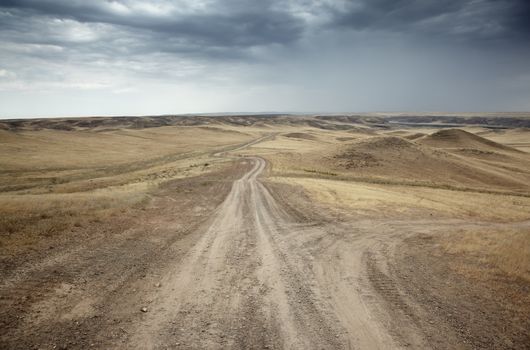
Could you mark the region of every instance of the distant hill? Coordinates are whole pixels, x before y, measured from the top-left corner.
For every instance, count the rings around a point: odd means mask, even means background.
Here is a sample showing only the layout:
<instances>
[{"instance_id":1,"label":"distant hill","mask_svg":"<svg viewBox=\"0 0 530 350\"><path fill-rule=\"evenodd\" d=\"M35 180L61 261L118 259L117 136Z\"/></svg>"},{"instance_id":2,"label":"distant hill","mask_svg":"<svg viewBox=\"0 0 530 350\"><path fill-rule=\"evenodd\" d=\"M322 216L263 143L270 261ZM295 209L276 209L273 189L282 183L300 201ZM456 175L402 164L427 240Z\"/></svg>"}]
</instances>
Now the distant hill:
<instances>
[{"instance_id":1,"label":"distant hill","mask_svg":"<svg viewBox=\"0 0 530 350\"><path fill-rule=\"evenodd\" d=\"M449 148L467 146L497 147L502 150L510 148L462 131L449 130L445 132L422 137L423 143L418 143L396 136L380 136L372 137L350 143L334 155L332 167L338 170L346 171L359 176L387 178L394 180L416 181L449 184L459 186L483 187L487 188L491 186L514 189L519 188L525 188L530 180L530 176L526 170L530 164L526 162L522 163L520 158L509 157L504 160L503 167L464 155L456 155L437 147L441 144ZM436 147L427 144L435 144Z\"/></svg>"},{"instance_id":2,"label":"distant hill","mask_svg":"<svg viewBox=\"0 0 530 350\"><path fill-rule=\"evenodd\" d=\"M425 145L438 148L454 148L475 149L485 151L500 151L519 152L518 150L495 142L469 132L458 129L443 129L432 134L421 137L416 140L416 142Z\"/></svg>"},{"instance_id":3,"label":"distant hill","mask_svg":"<svg viewBox=\"0 0 530 350\"><path fill-rule=\"evenodd\" d=\"M419 115L368 113L363 114L327 115L311 115L271 113L269 114L239 114L213 115L209 114L197 115L126 116L106 117L54 118L24 119L10 119L0 120L0 130L29 130L52 129L60 130L115 129L137 129L167 126L180 126L222 124L238 126L245 126L290 125L297 126L302 125L327 130L350 130L354 132L366 132L367 128L390 130L401 127L405 124L408 128L417 127L458 127L467 125L480 126L487 128L530 128L530 113L503 114L499 116L488 114L472 116L466 114L445 116L435 115Z\"/></svg>"}]
</instances>

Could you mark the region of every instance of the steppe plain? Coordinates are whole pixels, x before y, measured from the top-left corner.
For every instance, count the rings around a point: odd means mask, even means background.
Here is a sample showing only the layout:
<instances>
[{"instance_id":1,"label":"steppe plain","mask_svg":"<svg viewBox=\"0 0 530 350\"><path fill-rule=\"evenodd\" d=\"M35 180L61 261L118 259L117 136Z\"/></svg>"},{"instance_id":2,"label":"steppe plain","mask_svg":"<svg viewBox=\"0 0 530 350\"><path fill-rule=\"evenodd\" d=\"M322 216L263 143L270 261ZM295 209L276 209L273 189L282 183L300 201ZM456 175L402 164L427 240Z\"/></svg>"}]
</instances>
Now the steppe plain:
<instances>
[{"instance_id":1,"label":"steppe plain","mask_svg":"<svg viewBox=\"0 0 530 350\"><path fill-rule=\"evenodd\" d=\"M252 349L529 349L530 339L530 113L503 114L221 115L65 118L0 121L0 349Z\"/></svg>"}]
</instances>

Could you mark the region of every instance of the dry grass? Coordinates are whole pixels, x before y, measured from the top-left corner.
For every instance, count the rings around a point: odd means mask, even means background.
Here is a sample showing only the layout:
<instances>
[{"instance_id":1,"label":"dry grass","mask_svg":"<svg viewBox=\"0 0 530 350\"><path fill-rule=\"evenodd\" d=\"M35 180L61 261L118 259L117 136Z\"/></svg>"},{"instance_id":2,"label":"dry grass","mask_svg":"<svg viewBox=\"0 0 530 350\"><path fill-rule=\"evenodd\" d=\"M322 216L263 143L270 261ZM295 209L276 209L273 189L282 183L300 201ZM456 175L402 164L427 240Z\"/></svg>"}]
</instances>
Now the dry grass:
<instances>
[{"instance_id":1,"label":"dry grass","mask_svg":"<svg viewBox=\"0 0 530 350\"><path fill-rule=\"evenodd\" d=\"M242 152L243 154L254 155L259 155L268 160L271 165L273 174L279 176L291 174L305 174L307 169L317 172L328 172L331 170L328 163L325 158L330 156L338 151L339 147L345 143L339 139L347 138L351 141L352 137L357 140L368 137L364 134L354 134L343 131L326 130L322 130L311 128L298 129L297 134L311 135L311 138L294 138L288 136L294 133L292 129L286 129L272 140L260 143Z\"/></svg>"},{"instance_id":2,"label":"dry grass","mask_svg":"<svg viewBox=\"0 0 530 350\"><path fill-rule=\"evenodd\" d=\"M442 245L446 252L450 254L457 254L472 257L480 264L480 269L473 265L460 265L456 267L459 272L472 277L489 277L501 271L510 276L523 279L530 283L530 227L520 227L522 228L496 229L487 228L480 230L462 230L454 234L446 236L442 239Z\"/></svg>"},{"instance_id":3,"label":"dry grass","mask_svg":"<svg viewBox=\"0 0 530 350\"><path fill-rule=\"evenodd\" d=\"M308 171L319 174L332 174L345 180L371 182L460 189L470 189L493 192L497 191L509 192L530 193L530 157L525 153L515 154L487 153L473 149L457 150L454 154L444 149L438 149L424 146L395 137L368 137L364 135L353 135L356 139L342 143L320 135L318 142L299 139L286 140L280 139L256 146L254 150L272 163L272 174L279 176L306 176Z\"/></svg>"},{"instance_id":4,"label":"dry grass","mask_svg":"<svg viewBox=\"0 0 530 350\"><path fill-rule=\"evenodd\" d=\"M252 133L244 133L233 131L220 132L212 128L190 127L163 127L141 130L114 130L106 132L45 130L14 132L0 131L0 191L32 190L40 193L54 191L81 191L133 182L143 181L152 174L164 178L174 176L193 165L210 162L210 153L215 150L248 141L254 137Z\"/></svg>"},{"instance_id":5,"label":"dry grass","mask_svg":"<svg viewBox=\"0 0 530 350\"><path fill-rule=\"evenodd\" d=\"M496 142L501 143L525 152L530 153L530 145L529 130L521 129L510 129L506 130L490 130L486 131L482 130L476 132L480 135L486 137Z\"/></svg>"},{"instance_id":6,"label":"dry grass","mask_svg":"<svg viewBox=\"0 0 530 350\"><path fill-rule=\"evenodd\" d=\"M168 180L192 176L223 167L222 160L211 156L213 152L249 141L259 134L255 132L242 132L205 127L160 127L160 128L99 131L75 131L47 130L10 132L0 130L0 246L7 250L25 249L45 239L89 226L91 223L107 221L143 203L158 185Z\"/></svg>"},{"instance_id":7,"label":"dry grass","mask_svg":"<svg viewBox=\"0 0 530 350\"><path fill-rule=\"evenodd\" d=\"M203 152L227 145L240 143L252 139L254 135L238 132L220 132L212 128L194 127L162 127L157 128L134 130L113 130L105 132L74 131L47 130L14 132L0 131L0 162L3 171L74 169L83 169L103 166L120 165L151 159L155 159L170 155L183 154L193 152Z\"/></svg>"},{"instance_id":8,"label":"dry grass","mask_svg":"<svg viewBox=\"0 0 530 350\"><path fill-rule=\"evenodd\" d=\"M449 186L411 168L408 160L399 162L381 149L380 160L388 159L390 166L359 167L350 169L341 168L335 156L353 145L366 145L378 132L362 130L325 130L307 126L273 125L240 126L219 123L214 126L173 126L144 129L84 130L0 131L0 227L2 244L12 244L17 236L33 240L40 235L52 235L91 220L100 220L142 202L151 189L168 180L196 175L220 167L220 159L211 156L213 152L246 142L265 133L276 133L276 137L236 152L243 155L259 155L270 161L272 181L303 186L314 199L335 210L376 217L431 215L504 221L530 219L530 198L467 192L469 184L457 182ZM516 179L518 184L529 175L520 169L528 155L522 154L516 158L507 158L505 163L471 158L459 154L455 157L467 167L485 168L492 177ZM524 130L492 132L477 128L471 131L507 144L521 142L527 134ZM484 192L509 191L510 189L494 184L480 189ZM415 129L378 133L405 136L419 132ZM444 178L443 168L429 171ZM421 133L431 133L437 130L424 128ZM484 176L484 172L477 171L477 177Z\"/></svg>"},{"instance_id":9,"label":"dry grass","mask_svg":"<svg viewBox=\"0 0 530 350\"><path fill-rule=\"evenodd\" d=\"M36 243L41 239L61 234L74 228L84 227L95 222L101 222L113 216L121 214L129 209L142 204L146 200L147 186L143 185L130 185L120 188L106 189L83 193L24 195L2 195L0 205L0 245L4 248L20 249Z\"/></svg>"},{"instance_id":10,"label":"dry grass","mask_svg":"<svg viewBox=\"0 0 530 350\"><path fill-rule=\"evenodd\" d=\"M359 183L345 181L313 178L291 177L273 177L271 181L301 186L306 189L312 198L330 208L345 212L376 217L389 216L396 217L421 217L432 214L445 217L500 221L517 221L530 219L530 198L525 197L456 191L415 186L401 186ZM490 205L495 202L495 206Z\"/></svg>"},{"instance_id":11,"label":"dry grass","mask_svg":"<svg viewBox=\"0 0 530 350\"><path fill-rule=\"evenodd\" d=\"M447 150L422 145L393 136L380 136L348 131L300 129L298 134L311 135L312 139L284 137L293 133L282 133L272 140L258 144L247 150L245 154L259 154L271 163L271 174L275 176L290 176L335 177L348 181L398 185L406 185L485 192L530 194L530 156L525 153L501 152L484 154L480 150L468 149L464 152L458 147L454 154ZM405 135L412 131L393 131Z\"/></svg>"}]
</instances>

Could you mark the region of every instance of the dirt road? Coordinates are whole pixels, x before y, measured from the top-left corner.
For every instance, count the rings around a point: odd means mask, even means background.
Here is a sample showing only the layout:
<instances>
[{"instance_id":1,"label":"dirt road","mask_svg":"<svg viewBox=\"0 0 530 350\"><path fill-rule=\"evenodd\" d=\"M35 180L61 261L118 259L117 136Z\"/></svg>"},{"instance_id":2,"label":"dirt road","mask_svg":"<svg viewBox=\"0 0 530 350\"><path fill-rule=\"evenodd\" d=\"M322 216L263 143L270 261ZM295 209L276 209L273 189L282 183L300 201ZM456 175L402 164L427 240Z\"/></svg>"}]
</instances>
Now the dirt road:
<instances>
[{"instance_id":1,"label":"dirt road","mask_svg":"<svg viewBox=\"0 0 530 350\"><path fill-rule=\"evenodd\" d=\"M392 278L388 262L396 244L406 237L432 228L428 221L416 223L364 220L353 222L333 220L296 192L287 194L264 184L259 178L267 166L263 159L250 157L239 162L231 174L212 174L211 179L205 178L178 181L168 186L137 219L135 225L118 233L72 242L62 242L59 250L51 248L49 254L37 257L3 274L0 292L1 349L97 348L148 349L182 348L187 349L256 348L279 349L362 349L431 348L423 327L429 321L416 318L415 301L406 297ZM452 348L459 341L447 332L443 348ZM440 231L463 223L447 221L437 226ZM224 183L214 179L221 177L229 177Z\"/></svg>"},{"instance_id":2,"label":"dirt road","mask_svg":"<svg viewBox=\"0 0 530 350\"><path fill-rule=\"evenodd\" d=\"M165 273L161 281L161 288L148 311L123 348L162 348L166 346L181 346L185 348L284 348L288 349L357 348L371 349L400 347L368 310L362 293L371 294L368 288L364 290L355 283L361 274L363 246L359 246L355 254L315 262L314 255L300 243L318 237L322 240L327 234L322 228L301 226L283 210L258 178L267 165L262 158L248 158L254 165L242 178L236 181L226 199L217 210L200 239L181 262ZM307 238L301 240L292 238L292 232ZM409 336L414 332L408 329ZM365 244L373 242L366 239Z\"/></svg>"},{"instance_id":3,"label":"dirt road","mask_svg":"<svg viewBox=\"0 0 530 350\"><path fill-rule=\"evenodd\" d=\"M2 305L2 348L15 348L132 348L307 348L389 347L393 341L368 314L359 294L347 284L355 282L350 272L349 280L342 281L340 265L317 264L309 246L304 247L304 241L323 239L328 234L319 226L299 222L281 207L258 178L267 165L262 158L247 158L242 167L248 170L232 184L228 194L223 195L223 188L214 188L215 193L198 195L191 193L187 204L176 209L175 202L186 201L186 197L162 198L155 202L154 212L163 209L158 218L152 212L147 215L151 221L138 228L88 241L64 243L58 251L51 248L49 256L41 257L20 266L4 276L1 287ZM183 223L198 221L190 214L201 210L201 197L206 221L194 227L181 228ZM171 213L170 209L184 212L184 216ZM226 198L216 207L215 198Z\"/></svg>"},{"instance_id":4,"label":"dirt road","mask_svg":"<svg viewBox=\"0 0 530 350\"><path fill-rule=\"evenodd\" d=\"M283 238L285 231L290 229L284 213L258 179L266 164L261 158L252 158L253 168L240 179L235 181L230 193L216 212L205 232L183 261L166 274L162 281L162 289L154 301L152 310L147 314L134 332L134 336L124 347L152 348L169 344L195 348L325 348L338 348L344 345L341 325L325 306L319 295L312 292L314 285L306 262L288 250Z\"/></svg>"}]
</instances>

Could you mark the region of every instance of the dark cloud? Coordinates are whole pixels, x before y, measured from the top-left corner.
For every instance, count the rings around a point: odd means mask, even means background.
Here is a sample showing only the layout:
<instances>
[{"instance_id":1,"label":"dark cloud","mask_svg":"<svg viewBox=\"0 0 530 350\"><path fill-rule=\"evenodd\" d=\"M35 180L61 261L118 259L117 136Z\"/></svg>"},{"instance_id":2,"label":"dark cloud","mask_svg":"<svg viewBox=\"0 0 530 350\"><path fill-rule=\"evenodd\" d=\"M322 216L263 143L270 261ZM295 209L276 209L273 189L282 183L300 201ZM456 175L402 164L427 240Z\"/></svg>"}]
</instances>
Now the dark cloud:
<instances>
[{"instance_id":1,"label":"dark cloud","mask_svg":"<svg viewBox=\"0 0 530 350\"><path fill-rule=\"evenodd\" d=\"M45 16L49 18L69 19L84 23L102 23L126 28L134 34L141 32L150 40L158 41L162 48L167 39L172 43L179 42L181 46L188 45L192 47L204 46L236 48L275 44L287 44L295 41L301 36L303 29L303 23L289 13L277 11L268 6L259 5L254 7L240 6L239 2L233 1L235 11L229 12L219 12L220 8L207 8L202 12L182 14L172 12L155 14L140 10L134 10L134 2L124 2L122 7L118 6L119 2L80 1L20 0L18 1L0 1L0 6L13 10L12 14L17 17L36 16ZM173 51L179 46L172 47Z\"/></svg>"},{"instance_id":2,"label":"dark cloud","mask_svg":"<svg viewBox=\"0 0 530 350\"><path fill-rule=\"evenodd\" d=\"M511 29L512 33L518 36L522 37L526 39L530 38L530 1L521 0L523 1L515 1L510 8L510 14L504 21L506 26ZM530 42L526 42L528 45Z\"/></svg>"},{"instance_id":3,"label":"dark cloud","mask_svg":"<svg viewBox=\"0 0 530 350\"><path fill-rule=\"evenodd\" d=\"M336 24L350 27L356 29L374 29L378 30L399 29L403 29L411 26L421 21L443 15L453 13L460 10L465 6L466 2L461 0L446 1L428 0L421 1L401 0L372 0L352 3L349 10L338 14L336 20Z\"/></svg>"},{"instance_id":4,"label":"dark cloud","mask_svg":"<svg viewBox=\"0 0 530 350\"><path fill-rule=\"evenodd\" d=\"M517 41L527 39L530 35L530 2L526 0L448 0L444 1L434 0L361 0L349 2L349 6L340 11L334 11L334 18L328 25L356 30L403 33L435 37L451 37L464 40L496 39Z\"/></svg>"},{"instance_id":5,"label":"dark cloud","mask_svg":"<svg viewBox=\"0 0 530 350\"><path fill-rule=\"evenodd\" d=\"M331 29L348 28L353 31L400 33L420 35L434 40L438 37L448 37L466 40L493 39L524 41L530 36L530 2L523 0L380 0L337 1L337 7L328 2L321 6L319 1L291 1L315 18L328 18L321 21L308 21L290 6L283 6L281 0L271 0L255 2L240 0L229 0L209 2L189 11L180 11L180 7L166 1L150 2L154 11L142 6L142 1L18 0L1 0L0 5L5 11L0 27L4 37L9 34L11 41L28 42L74 46L74 42L57 35L49 35L50 22L56 19L66 19L86 24L102 24L107 25L105 38L112 44L116 44L111 35L114 30L127 46L123 51L128 54L141 53L150 50L161 52L202 55L221 58L244 57L248 49L271 45L293 46L303 38L323 28Z\"/></svg>"}]
</instances>

